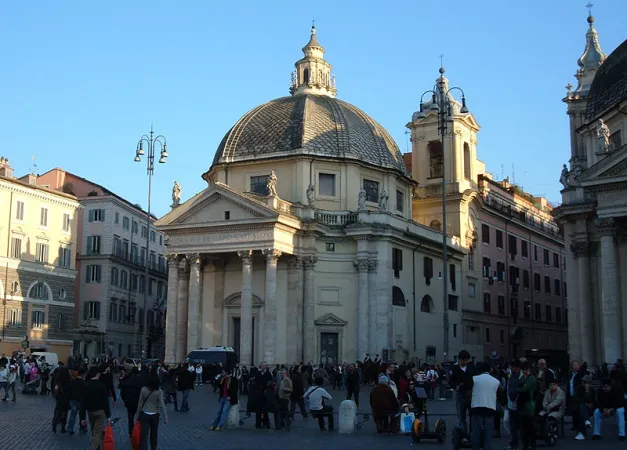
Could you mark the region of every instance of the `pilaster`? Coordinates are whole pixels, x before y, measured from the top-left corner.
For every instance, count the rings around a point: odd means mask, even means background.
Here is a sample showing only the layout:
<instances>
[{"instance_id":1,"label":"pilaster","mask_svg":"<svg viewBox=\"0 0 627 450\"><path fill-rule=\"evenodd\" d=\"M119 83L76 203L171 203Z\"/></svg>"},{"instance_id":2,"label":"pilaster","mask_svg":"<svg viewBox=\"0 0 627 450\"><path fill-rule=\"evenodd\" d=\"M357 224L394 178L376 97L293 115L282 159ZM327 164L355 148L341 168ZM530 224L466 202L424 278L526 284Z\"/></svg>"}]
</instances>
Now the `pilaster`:
<instances>
[{"instance_id":1,"label":"pilaster","mask_svg":"<svg viewBox=\"0 0 627 450\"><path fill-rule=\"evenodd\" d=\"M589 259L590 253L590 247L588 241L574 241L571 245L571 250L575 259L576 267L570 268L577 283L570 285L577 289L570 289L572 303L569 302L569 343L574 352L570 353L583 361L591 362L594 355L594 331L592 307L590 296L590 263ZM573 292L576 296L572 298Z\"/></svg>"},{"instance_id":2,"label":"pilaster","mask_svg":"<svg viewBox=\"0 0 627 450\"><path fill-rule=\"evenodd\" d=\"M369 351L372 357L381 351L378 346L377 339L376 316L377 318L377 278L376 278L378 263L375 258L370 258L368 261L368 291L369 313L368 323ZM358 358L365 358L365 354L359 354Z\"/></svg>"},{"instance_id":3,"label":"pilaster","mask_svg":"<svg viewBox=\"0 0 627 450\"><path fill-rule=\"evenodd\" d=\"M357 359L362 358L365 354L369 352L369 340L368 336L369 326L369 297L368 292L369 288L368 281L368 275L369 259L366 257L361 257L354 262L358 275L358 300L356 310L357 324L356 331L356 339Z\"/></svg>"},{"instance_id":4,"label":"pilaster","mask_svg":"<svg viewBox=\"0 0 627 450\"><path fill-rule=\"evenodd\" d=\"M302 336L303 324L303 266L301 258L292 258L288 260L288 271L287 280L288 288L287 321L286 327L288 339L286 343L287 357L287 363L297 363L304 360L304 356L302 353L302 339L293 339L294 336Z\"/></svg>"}]
</instances>

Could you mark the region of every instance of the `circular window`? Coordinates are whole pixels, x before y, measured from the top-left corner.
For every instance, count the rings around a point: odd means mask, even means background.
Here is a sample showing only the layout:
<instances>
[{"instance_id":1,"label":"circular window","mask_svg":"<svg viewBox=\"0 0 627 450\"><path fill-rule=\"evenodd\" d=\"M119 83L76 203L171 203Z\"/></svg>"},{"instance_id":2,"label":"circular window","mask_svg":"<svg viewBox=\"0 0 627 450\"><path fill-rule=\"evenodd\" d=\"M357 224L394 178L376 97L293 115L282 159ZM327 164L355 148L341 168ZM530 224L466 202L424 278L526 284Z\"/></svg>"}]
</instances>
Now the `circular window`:
<instances>
[{"instance_id":1,"label":"circular window","mask_svg":"<svg viewBox=\"0 0 627 450\"><path fill-rule=\"evenodd\" d=\"M20 287L18 282L14 280L11 286L11 292L14 293L18 293Z\"/></svg>"},{"instance_id":2,"label":"circular window","mask_svg":"<svg viewBox=\"0 0 627 450\"><path fill-rule=\"evenodd\" d=\"M59 297L61 300L65 300L67 296L66 290L63 288L62 287L59 291Z\"/></svg>"}]
</instances>

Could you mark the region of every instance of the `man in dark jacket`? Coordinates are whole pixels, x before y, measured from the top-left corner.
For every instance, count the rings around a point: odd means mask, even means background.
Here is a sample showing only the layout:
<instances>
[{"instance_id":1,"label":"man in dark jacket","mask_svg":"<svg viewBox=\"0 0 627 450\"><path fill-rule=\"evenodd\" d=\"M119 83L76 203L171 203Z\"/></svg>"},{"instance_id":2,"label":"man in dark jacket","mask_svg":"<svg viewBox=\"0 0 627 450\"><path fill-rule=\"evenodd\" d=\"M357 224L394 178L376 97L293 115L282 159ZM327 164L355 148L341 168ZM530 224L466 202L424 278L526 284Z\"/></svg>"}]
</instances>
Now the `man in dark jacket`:
<instances>
[{"instance_id":1,"label":"man in dark jacket","mask_svg":"<svg viewBox=\"0 0 627 450\"><path fill-rule=\"evenodd\" d=\"M618 430L619 441L625 441L625 411L624 407L625 401L623 387L613 387L610 379L603 379L601 387L597 393L597 407L594 412L593 434L592 439L597 440L601 438L601 420L615 414Z\"/></svg>"},{"instance_id":2,"label":"man in dark jacket","mask_svg":"<svg viewBox=\"0 0 627 450\"><path fill-rule=\"evenodd\" d=\"M269 383L273 381L272 373L268 370L266 362L261 362L259 370L251 371L251 389L248 398L248 410L255 413L255 427L258 428L270 428L270 424L268 412L269 408L266 399L265 391L266 391Z\"/></svg>"},{"instance_id":3,"label":"man in dark jacket","mask_svg":"<svg viewBox=\"0 0 627 450\"><path fill-rule=\"evenodd\" d=\"M111 368L105 364L101 364L99 367L100 372L100 376L99 378L100 382L104 385L107 391L109 397L111 397L113 402L113 406L115 407L117 403L116 391L114 386L113 379L111 372Z\"/></svg>"},{"instance_id":4,"label":"man in dark jacket","mask_svg":"<svg viewBox=\"0 0 627 450\"><path fill-rule=\"evenodd\" d=\"M72 377L69 383L68 390L70 405L70 416L68 422L68 426L67 430L70 435L74 434L75 421L80 408L81 402L84 396L86 385L84 378L84 370L72 370L71 375ZM78 416L81 423L85 420L85 415ZM86 431L86 429L81 428L81 431Z\"/></svg>"},{"instance_id":5,"label":"man in dark jacket","mask_svg":"<svg viewBox=\"0 0 627 450\"><path fill-rule=\"evenodd\" d=\"M140 394L143 385L139 376L139 369L133 366L130 377L126 377L120 384L119 382L120 395L127 410L129 435L131 435L134 427L134 417L137 411Z\"/></svg>"},{"instance_id":6,"label":"man in dark jacket","mask_svg":"<svg viewBox=\"0 0 627 450\"><path fill-rule=\"evenodd\" d=\"M181 403L180 412L186 412L190 410L188 403L188 398L190 390L194 390L194 385L195 373L193 376L189 369L189 365L185 362L179 370L177 376L177 380L178 390L182 392L182 399Z\"/></svg>"},{"instance_id":7,"label":"man in dark jacket","mask_svg":"<svg viewBox=\"0 0 627 450\"><path fill-rule=\"evenodd\" d=\"M360 375L354 364L349 365L346 377L347 400L354 398L355 403L358 408L359 406L359 394L360 386L361 382Z\"/></svg>"},{"instance_id":8,"label":"man in dark jacket","mask_svg":"<svg viewBox=\"0 0 627 450\"><path fill-rule=\"evenodd\" d=\"M451 382L456 391L456 405L459 423L459 426L467 436L468 432L467 417L471 404L473 385L473 379L474 371L470 364L470 355L468 351L462 350L458 355L458 364L453 367L451 377Z\"/></svg>"},{"instance_id":9,"label":"man in dark jacket","mask_svg":"<svg viewBox=\"0 0 627 450\"><path fill-rule=\"evenodd\" d=\"M97 450L103 447L105 424L110 417L110 409L107 390L105 386L99 379L101 375L98 367L93 367L90 372L90 380L87 384L81 406L81 414L87 412L92 432L92 436L89 448L92 450Z\"/></svg>"},{"instance_id":10,"label":"man in dark jacket","mask_svg":"<svg viewBox=\"0 0 627 450\"><path fill-rule=\"evenodd\" d=\"M293 390L290 396L291 403L290 406L290 418L293 419L297 403L303 417L303 418L307 418L307 413L305 408L303 396L305 391L304 388L302 375L301 371L304 372L306 368L302 367L297 367L292 373L290 377L293 386Z\"/></svg>"}]
</instances>

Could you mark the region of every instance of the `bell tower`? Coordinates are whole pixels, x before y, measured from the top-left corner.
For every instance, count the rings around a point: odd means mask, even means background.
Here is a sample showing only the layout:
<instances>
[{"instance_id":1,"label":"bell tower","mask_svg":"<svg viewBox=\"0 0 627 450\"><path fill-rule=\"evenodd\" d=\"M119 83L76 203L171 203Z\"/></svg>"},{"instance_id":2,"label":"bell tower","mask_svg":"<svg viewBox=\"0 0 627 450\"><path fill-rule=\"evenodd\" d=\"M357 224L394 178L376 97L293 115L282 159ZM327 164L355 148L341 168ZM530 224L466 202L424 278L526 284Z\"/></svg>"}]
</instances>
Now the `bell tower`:
<instances>
[{"instance_id":1,"label":"bell tower","mask_svg":"<svg viewBox=\"0 0 627 450\"><path fill-rule=\"evenodd\" d=\"M290 91L291 95L314 94L336 97L337 92L335 84L335 76L331 75L332 66L324 58L325 49L318 42L315 25L312 25L310 39L306 46L302 48L304 57L295 63L295 70L292 74Z\"/></svg>"},{"instance_id":2,"label":"bell tower","mask_svg":"<svg viewBox=\"0 0 627 450\"><path fill-rule=\"evenodd\" d=\"M473 115L468 112L464 104L453 97L448 80L444 75L444 69L440 68L441 76L436 79L430 100L422 104L421 110L414 113L411 120L406 126L411 131L412 153L412 178L419 183L416 194L424 198L441 196L442 174L446 176L447 194L461 193L477 184L477 176L485 172L485 165L477 159L477 133L480 128ZM444 138L440 132L440 108L441 104L446 104L446 126ZM441 92L445 95L444 102L440 101Z\"/></svg>"}]
</instances>

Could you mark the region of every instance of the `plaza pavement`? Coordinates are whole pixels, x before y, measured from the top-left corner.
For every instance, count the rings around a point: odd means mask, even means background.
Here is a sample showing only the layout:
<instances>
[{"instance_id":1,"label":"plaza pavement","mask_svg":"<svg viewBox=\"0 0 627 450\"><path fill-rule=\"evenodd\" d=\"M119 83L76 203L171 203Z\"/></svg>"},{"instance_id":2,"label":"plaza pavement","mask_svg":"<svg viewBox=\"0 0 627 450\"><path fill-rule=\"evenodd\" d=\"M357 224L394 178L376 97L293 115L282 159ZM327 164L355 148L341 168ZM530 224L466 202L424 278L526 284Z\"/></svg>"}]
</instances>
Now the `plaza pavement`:
<instances>
[{"instance_id":1,"label":"plaza pavement","mask_svg":"<svg viewBox=\"0 0 627 450\"><path fill-rule=\"evenodd\" d=\"M191 411L187 413L174 413L172 405L168 405L169 425L159 424L159 449L178 450L197 450L201 448L209 448L235 450L255 449L274 450L345 450L349 448L372 448L382 446L398 449L413 446L410 436L377 434L371 417L354 435L340 435L336 433L321 433L313 419L303 419L298 413L290 431L266 430L254 430L254 417L244 420L244 426L238 429L212 433L207 429L214 417L217 406L217 395L210 386L202 386L191 393L189 402ZM17 402L0 402L0 450L18 450L36 448L51 450L83 450L87 447L88 436L80 434L71 437L58 431L54 435L50 429L55 400L50 396L26 396L18 392ZM569 430L570 424L566 425L566 437L561 439L556 449L569 449L583 448L587 450L627 448L627 443L617 441L615 424L608 422L603 427L604 437L603 441L591 441L577 442L573 440L574 432ZM448 431L447 441L442 444L431 441L422 441L416 447L451 449L450 433L456 422L454 401L430 401L431 425L439 416L445 419ZM112 417L121 417L120 421L114 425L115 441L115 450L130 450L131 446L127 435L126 412L122 404L112 410ZM329 390L334 399L331 403L337 411L340 402L345 398L343 392ZM360 411L369 412L369 388L361 392L362 407ZM493 441L493 450L500 450L508 445L508 437ZM240 404L240 409L245 409L245 399Z\"/></svg>"}]
</instances>

